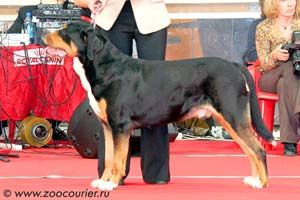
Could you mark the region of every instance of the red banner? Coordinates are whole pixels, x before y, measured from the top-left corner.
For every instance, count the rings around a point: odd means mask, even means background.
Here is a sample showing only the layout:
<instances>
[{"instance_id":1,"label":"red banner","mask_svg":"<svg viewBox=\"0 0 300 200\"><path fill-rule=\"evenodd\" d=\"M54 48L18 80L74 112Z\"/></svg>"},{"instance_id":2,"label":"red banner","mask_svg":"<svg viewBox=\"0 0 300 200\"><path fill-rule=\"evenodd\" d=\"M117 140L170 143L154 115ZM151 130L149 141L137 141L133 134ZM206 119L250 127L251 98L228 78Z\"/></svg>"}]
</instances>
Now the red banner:
<instances>
[{"instance_id":1,"label":"red banner","mask_svg":"<svg viewBox=\"0 0 300 200\"><path fill-rule=\"evenodd\" d=\"M32 113L36 116L40 116L49 119L53 119L61 121L69 121L72 114L78 105L82 102L86 95L85 91L82 87L79 78L73 70L73 62L72 58L64 56L62 51L46 48L48 47L28 46L23 47L0 47L0 120L12 119L13 120L21 120Z\"/></svg>"}]
</instances>

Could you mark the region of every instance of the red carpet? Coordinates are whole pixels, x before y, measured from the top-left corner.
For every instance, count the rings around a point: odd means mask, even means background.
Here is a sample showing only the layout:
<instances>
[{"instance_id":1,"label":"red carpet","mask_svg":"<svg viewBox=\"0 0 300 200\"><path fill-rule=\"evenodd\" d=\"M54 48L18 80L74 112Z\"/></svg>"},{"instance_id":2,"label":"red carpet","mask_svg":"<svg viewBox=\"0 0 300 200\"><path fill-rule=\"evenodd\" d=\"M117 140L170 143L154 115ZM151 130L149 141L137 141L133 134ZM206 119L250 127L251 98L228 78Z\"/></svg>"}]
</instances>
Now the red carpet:
<instances>
[{"instance_id":1,"label":"red carpet","mask_svg":"<svg viewBox=\"0 0 300 200\"><path fill-rule=\"evenodd\" d=\"M151 200L155 199L172 200L176 199L231 200L258 200L267 199L278 200L284 198L290 199L295 199L299 198L300 185L300 157L289 157L281 156L282 146L277 147L275 150L268 152L268 165L270 180L268 189L252 189L242 183L242 179L246 176L250 175L250 169L248 161L239 148L234 142L206 141L177 141L171 144L171 182L166 185L153 185L145 184L141 178L140 165L140 159L136 157L132 158L130 174L124 185L113 191L104 193L94 189L89 186L90 182L97 176L97 160L82 159L74 149L63 148L55 149L28 149L18 152L21 158L10 158L11 162L5 163L0 161L0 199L115 199ZM3 195L11 196L7 198Z\"/></svg>"}]
</instances>

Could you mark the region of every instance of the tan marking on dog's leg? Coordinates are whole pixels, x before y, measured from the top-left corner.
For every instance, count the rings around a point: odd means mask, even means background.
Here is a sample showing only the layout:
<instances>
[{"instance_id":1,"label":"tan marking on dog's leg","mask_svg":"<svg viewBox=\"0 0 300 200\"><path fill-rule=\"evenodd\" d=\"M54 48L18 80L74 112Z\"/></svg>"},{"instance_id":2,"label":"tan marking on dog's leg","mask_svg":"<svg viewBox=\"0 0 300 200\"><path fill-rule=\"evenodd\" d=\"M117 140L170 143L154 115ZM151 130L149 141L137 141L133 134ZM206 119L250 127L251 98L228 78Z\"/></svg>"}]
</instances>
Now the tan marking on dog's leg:
<instances>
[{"instance_id":1,"label":"tan marking on dog's leg","mask_svg":"<svg viewBox=\"0 0 300 200\"><path fill-rule=\"evenodd\" d=\"M105 143L105 152L104 160L105 158L104 165L104 170L102 175L100 179L93 180L91 184L91 185L93 188L97 188L101 190L108 191L112 190L118 185L113 184L111 181L113 170L114 149L113 139L112 137L112 133L111 129L109 125L105 123L102 123L104 135Z\"/></svg>"},{"instance_id":2,"label":"tan marking on dog's leg","mask_svg":"<svg viewBox=\"0 0 300 200\"><path fill-rule=\"evenodd\" d=\"M252 159L251 165L252 171L252 176L255 180L259 178L261 182L263 187L266 187L268 184L268 174L267 169L266 154L265 150L262 145L258 140L256 136L255 137L255 132L253 128L251 123L251 119L249 105L248 106L247 110L244 114L245 124L243 125L241 124L237 129L239 133L245 133L239 136L241 137L241 138L248 146L250 148L254 151L255 155L254 158L250 157L250 159Z\"/></svg>"},{"instance_id":3,"label":"tan marking on dog's leg","mask_svg":"<svg viewBox=\"0 0 300 200\"><path fill-rule=\"evenodd\" d=\"M105 166L103 174L101 178L102 180L109 181L112 175L113 166L114 154L114 145L111 128L107 125L105 124L101 124L103 125L103 129L105 141Z\"/></svg>"},{"instance_id":4,"label":"tan marking on dog's leg","mask_svg":"<svg viewBox=\"0 0 300 200\"><path fill-rule=\"evenodd\" d=\"M102 177L100 178L104 180L109 180L112 174L113 163L114 157L114 148L115 150L113 139L113 135L112 130L108 122L108 117L106 112L107 108L107 103L105 99L100 99L99 103L98 101L98 105L100 108L100 115L97 115L98 119L102 122L103 129L105 142L105 169Z\"/></svg>"},{"instance_id":5,"label":"tan marking on dog's leg","mask_svg":"<svg viewBox=\"0 0 300 200\"><path fill-rule=\"evenodd\" d=\"M127 159L128 155L129 142L130 134L128 133L121 133L114 136L114 142L115 148L113 172L112 180L114 184L115 182L117 185L124 176L125 176L126 164Z\"/></svg>"},{"instance_id":6,"label":"tan marking on dog's leg","mask_svg":"<svg viewBox=\"0 0 300 200\"><path fill-rule=\"evenodd\" d=\"M98 105L100 108L100 115L97 115L98 119L102 122L103 129L105 142L105 168L103 174L101 178L102 180L109 181L112 175L113 162L114 158L114 148L115 150L113 139L113 135L112 130L108 122L108 119L106 111L107 109L107 103L105 99L101 99L98 103Z\"/></svg>"},{"instance_id":7,"label":"tan marking on dog's leg","mask_svg":"<svg viewBox=\"0 0 300 200\"><path fill-rule=\"evenodd\" d=\"M245 123L244 128L241 124L238 128L237 126L237 132L241 133L245 133L241 135L238 136L245 142L249 149L251 147L254 152L255 156L255 157L250 156L248 158L250 162L252 174L252 177L257 179L262 173L258 172L260 171L260 165L258 161L260 160L257 155L259 150L263 150L263 148L259 142L257 140L255 136L255 134L251 124L250 116L250 112L248 112L244 114ZM261 165L265 166L265 164L263 164ZM264 180L260 181L263 182L263 181Z\"/></svg>"},{"instance_id":8,"label":"tan marking on dog's leg","mask_svg":"<svg viewBox=\"0 0 300 200\"><path fill-rule=\"evenodd\" d=\"M244 141L255 153L254 157L250 157L248 158L252 160L251 162L252 176L254 179L259 179L263 187L267 186L268 184L267 168L265 151L262 146L257 139L254 134L254 130L253 130L251 125L249 122L248 127L238 127L238 132L241 132L246 133L240 137L244 140ZM248 180L245 179L244 182L249 185L249 181L251 182L248 177Z\"/></svg>"},{"instance_id":9,"label":"tan marking on dog's leg","mask_svg":"<svg viewBox=\"0 0 300 200\"><path fill-rule=\"evenodd\" d=\"M98 103L98 105L100 109L100 115L98 116L101 120L106 122L108 125L108 117L106 111L107 107L107 103L105 99L103 97Z\"/></svg>"},{"instance_id":10,"label":"tan marking on dog's leg","mask_svg":"<svg viewBox=\"0 0 300 200\"><path fill-rule=\"evenodd\" d=\"M106 111L107 105L105 100L103 100L103 103L99 102L99 107L102 106L100 115L97 115L98 118L102 123L103 130L105 143L105 150L104 155L105 153L104 160L105 158L104 165L104 170L102 175L101 178L96 180L92 181L91 186L95 188L99 188L101 190L112 190L118 185L116 185L111 182L113 171L114 152L114 148L113 135L112 130L108 122L108 119Z\"/></svg>"},{"instance_id":11,"label":"tan marking on dog's leg","mask_svg":"<svg viewBox=\"0 0 300 200\"><path fill-rule=\"evenodd\" d=\"M249 184L253 187L256 188L266 187L268 183L267 173L266 168L262 161L260 161L256 153L248 146L250 145L248 140L245 141L249 144L244 143L245 138L241 139L234 129L231 126L224 118L221 114L216 111L211 105L206 105L205 108L211 111L213 118L220 123L223 127L239 145L246 155L250 163L253 179L257 178L257 176L259 180L255 182L256 181L246 182ZM249 142L257 141L254 137L254 132L253 134L252 141ZM258 142L254 142L255 145ZM252 135L250 134L245 134L248 135Z\"/></svg>"}]
</instances>

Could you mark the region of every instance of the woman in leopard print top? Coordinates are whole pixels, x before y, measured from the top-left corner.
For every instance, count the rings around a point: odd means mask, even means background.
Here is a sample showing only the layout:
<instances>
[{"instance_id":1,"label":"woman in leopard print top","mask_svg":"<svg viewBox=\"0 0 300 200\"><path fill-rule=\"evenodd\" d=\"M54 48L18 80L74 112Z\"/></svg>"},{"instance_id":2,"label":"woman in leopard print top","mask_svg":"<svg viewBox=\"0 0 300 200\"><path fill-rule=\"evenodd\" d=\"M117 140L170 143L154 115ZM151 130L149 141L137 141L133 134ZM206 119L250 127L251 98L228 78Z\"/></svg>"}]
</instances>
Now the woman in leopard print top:
<instances>
[{"instance_id":1,"label":"woman in leopard print top","mask_svg":"<svg viewBox=\"0 0 300 200\"><path fill-rule=\"evenodd\" d=\"M257 26L256 33L256 46L259 59L261 63L262 76L259 82L259 85L262 91L277 93L279 97L280 134L281 140L284 145L284 155L297 155L297 143L299 139L297 132L300 126L300 75L295 75L293 65L291 61L289 61L289 54L287 50L281 48L283 44L285 44L291 41L292 32L296 30L300 30L300 22L298 14L300 10L300 0L265 0L264 5L264 12L267 18Z\"/></svg>"}]
</instances>

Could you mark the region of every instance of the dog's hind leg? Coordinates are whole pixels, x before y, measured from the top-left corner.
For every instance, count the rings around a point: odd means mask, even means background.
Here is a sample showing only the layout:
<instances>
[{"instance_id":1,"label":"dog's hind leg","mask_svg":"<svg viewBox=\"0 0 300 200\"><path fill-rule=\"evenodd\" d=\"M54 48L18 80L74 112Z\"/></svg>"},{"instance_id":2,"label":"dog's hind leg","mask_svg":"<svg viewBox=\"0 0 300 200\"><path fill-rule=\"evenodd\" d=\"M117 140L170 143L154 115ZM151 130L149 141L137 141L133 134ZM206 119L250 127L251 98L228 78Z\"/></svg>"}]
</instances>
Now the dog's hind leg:
<instances>
[{"instance_id":1,"label":"dog's hind leg","mask_svg":"<svg viewBox=\"0 0 300 200\"><path fill-rule=\"evenodd\" d=\"M214 119L223 126L223 127L239 145L244 152L247 156L251 165L252 175L251 177L246 177L243 182L254 188L262 188L267 186L268 182L267 169L266 160L266 156L265 151L255 137L250 121L249 113L243 113L243 119L238 120L242 123L237 124L237 130L235 131L229 122L219 113L212 107L212 106L208 105L204 107L210 111Z\"/></svg>"},{"instance_id":2,"label":"dog's hind leg","mask_svg":"<svg viewBox=\"0 0 300 200\"><path fill-rule=\"evenodd\" d=\"M248 158L250 162L251 165L252 175L251 177L247 177L244 179L244 183L249 185L255 188L259 188L266 187L268 184L267 164L266 159L266 155L265 151L254 135L254 133L253 129L252 129L249 124L249 127L239 126L238 129L238 133L244 132L243 133L240 137L245 143L249 148Z\"/></svg>"}]
</instances>

